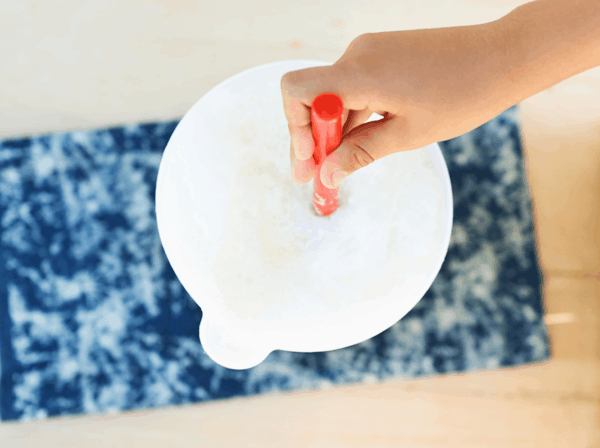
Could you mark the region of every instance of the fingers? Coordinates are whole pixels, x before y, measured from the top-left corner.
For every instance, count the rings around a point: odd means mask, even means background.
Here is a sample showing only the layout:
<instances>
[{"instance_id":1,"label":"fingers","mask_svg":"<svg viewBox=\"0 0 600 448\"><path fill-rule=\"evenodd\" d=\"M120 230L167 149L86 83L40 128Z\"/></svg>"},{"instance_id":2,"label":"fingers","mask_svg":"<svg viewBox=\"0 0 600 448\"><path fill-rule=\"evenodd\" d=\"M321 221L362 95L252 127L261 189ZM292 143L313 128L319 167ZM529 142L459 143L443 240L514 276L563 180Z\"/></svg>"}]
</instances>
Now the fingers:
<instances>
[{"instance_id":1,"label":"fingers","mask_svg":"<svg viewBox=\"0 0 600 448\"><path fill-rule=\"evenodd\" d=\"M356 90L351 85L347 75L342 67L337 65L329 66L313 67L285 73L281 80L281 88L284 110L287 120L292 144L308 145L312 143L305 141L307 133L302 133L301 128L310 127L311 119L311 106L315 97L322 93L328 92L335 93L341 97L344 104L345 109L365 109L368 105L367 96L355 99L353 94L347 93ZM347 111L344 116L348 116Z\"/></svg>"},{"instance_id":2,"label":"fingers","mask_svg":"<svg viewBox=\"0 0 600 448\"><path fill-rule=\"evenodd\" d=\"M316 95L308 93L306 87L301 84L306 77L310 78L323 77L322 70L318 74L313 72L318 69L322 69L324 67L315 67L286 73L281 80L281 87L284 109L288 124L292 146L295 152L296 157L301 160L306 160L311 157L314 151L314 144L312 138L311 125L311 107L312 101Z\"/></svg>"},{"instance_id":3,"label":"fingers","mask_svg":"<svg viewBox=\"0 0 600 448\"><path fill-rule=\"evenodd\" d=\"M307 160L313 156L314 150L314 140L312 134L311 124L309 123L308 125L296 127L291 133L291 144L294 151L294 154L297 159L303 161Z\"/></svg>"},{"instance_id":4,"label":"fingers","mask_svg":"<svg viewBox=\"0 0 600 448\"><path fill-rule=\"evenodd\" d=\"M316 168L316 163L313 157L314 149L314 142L312 134L311 125L297 127L291 138L290 151L290 158L292 170L292 178L295 183L300 184L306 184L313 178ZM371 115L371 111L357 111L345 110L343 115L344 133L348 132L354 127L366 121Z\"/></svg>"},{"instance_id":5,"label":"fingers","mask_svg":"<svg viewBox=\"0 0 600 448\"><path fill-rule=\"evenodd\" d=\"M296 157L294 148L290 143L290 150L291 170L292 180L297 184L305 184L309 182L313 177L315 172L316 164L314 159L312 155L306 160L301 160Z\"/></svg>"},{"instance_id":6,"label":"fingers","mask_svg":"<svg viewBox=\"0 0 600 448\"><path fill-rule=\"evenodd\" d=\"M369 119L372 113L368 108L361 110L350 110L348 116L343 125L343 135L347 134L354 128L359 125L365 123Z\"/></svg>"},{"instance_id":7,"label":"fingers","mask_svg":"<svg viewBox=\"0 0 600 448\"><path fill-rule=\"evenodd\" d=\"M362 124L356 127L343 137L340 146L325 159L321 173L321 182L328 188L337 188L342 179L356 171L367 166L373 162L388 155L405 150L414 149L420 146L407 145L407 126L404 118L387 114L385 119ZM336 179L331 179L335 175Z\"/></svg>"},{"instance_id":8,"label":"fingers","mask_svg":"<svg viewBox=\"0 0 600 448\"><path fill-rule=\"evenodd\" d=\"M314 143L311 125L311 106L314 99L317 95L326 92L336 93L341 97L345 107L343 118L343 133L348 132L368 119L371 115L368 106L367 96L361 94L358 99L350 94L344 94L342 89L349 93L355 90L349 83L342 67L332 66L315 67L289 72L284 75L281 80L281 88L285 115L287 119L291 142L290 147L290 155L292 178L296 184L305 184L313 178L315 170L314 151Z\"/></svg>"},{"instance_id":9,"label":"fingers","mask_svg":"<svg viewBox=\"0 0 600 448\"><path fill-rule=\"evenodd\" d=\"M350 110L346 108L345 107L342 116L342 130L350 115Z\"/></svg>"}]
</instances>

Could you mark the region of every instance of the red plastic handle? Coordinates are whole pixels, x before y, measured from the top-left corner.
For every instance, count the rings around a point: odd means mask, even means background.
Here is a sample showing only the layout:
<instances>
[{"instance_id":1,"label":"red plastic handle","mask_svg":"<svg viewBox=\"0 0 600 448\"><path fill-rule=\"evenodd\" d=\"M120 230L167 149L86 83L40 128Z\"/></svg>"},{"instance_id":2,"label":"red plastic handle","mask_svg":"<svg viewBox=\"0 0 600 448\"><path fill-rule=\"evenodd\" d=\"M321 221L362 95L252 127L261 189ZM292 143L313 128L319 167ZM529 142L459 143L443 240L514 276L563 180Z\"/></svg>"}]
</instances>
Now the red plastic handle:
<instances>
[{"instance_id":1,"label":"red plastic handle","mask_svg":"<svg viewBox=\"0 0 600 448\"><path fill-rule=\"evenodd\" d=\"M342 100L338 95L331 93L324 93L317 96L313 101L311 109L311 120L312 132L315 145L314 157L316 164L316 168L314 178L314 185L313 206L316 213L322 216L327 216L334 212L338 206L338 188L332 189L327 188L321 183L320 175L322 164L326 157L338 147L341 141L342 135L342 117L344 109Z\"/></svg>"}]
</instances>

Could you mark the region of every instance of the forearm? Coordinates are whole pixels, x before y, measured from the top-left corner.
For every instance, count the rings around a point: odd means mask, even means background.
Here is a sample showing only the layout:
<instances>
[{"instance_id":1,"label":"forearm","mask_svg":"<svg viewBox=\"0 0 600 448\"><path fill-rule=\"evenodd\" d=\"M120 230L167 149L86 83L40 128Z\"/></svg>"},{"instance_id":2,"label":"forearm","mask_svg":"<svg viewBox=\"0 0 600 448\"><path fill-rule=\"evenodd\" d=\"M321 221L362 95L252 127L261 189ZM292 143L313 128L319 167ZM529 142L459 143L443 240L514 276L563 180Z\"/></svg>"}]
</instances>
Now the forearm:
<instances>
[{"instance_id":1,"label":"forearm","mask_svg":"<svg viewBox=\"0 0 600 448\"><path fill-rule=\"evenodd\" d=\"M510 13L490 25L499 27L499 33L503 36L498 41L498 51L505 66L502 70L508 90L512 93L510 103L516 104L570 77L600 65L600 0L537 0L518 7Z\"/></svg>"}]
</instances>

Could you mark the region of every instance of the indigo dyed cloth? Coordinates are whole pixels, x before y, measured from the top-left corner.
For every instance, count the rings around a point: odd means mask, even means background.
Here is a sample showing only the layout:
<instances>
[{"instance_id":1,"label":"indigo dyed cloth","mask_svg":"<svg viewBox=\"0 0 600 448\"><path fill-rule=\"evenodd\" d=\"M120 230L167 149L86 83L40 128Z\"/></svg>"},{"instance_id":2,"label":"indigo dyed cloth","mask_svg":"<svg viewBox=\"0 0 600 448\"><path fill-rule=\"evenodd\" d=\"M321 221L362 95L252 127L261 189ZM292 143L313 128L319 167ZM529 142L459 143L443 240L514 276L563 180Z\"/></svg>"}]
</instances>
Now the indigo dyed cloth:
<instances>
[{"instance_id":1,"label":"indigo dyed cloth","mask_svg":"<svg viewBox=\"0 0 600 448\"><path fill-rule=\"evenodd\" d=\"M200 309L182 287L165 256L158 236L154 204L155 186L161 155L178 121L46 135L0 142L0 419L23 421L61 415L116 412L282 391L325 388L344 383L360 383L507 367L542 362L550 357L547 329L543 320L542 285L532 225L532 209L524 168L518 106L514 106L480 127L460 137L439 143L449 168L454 197L454 225L447 257L433 285L416 307L395 325L370 340L340 350L314 353L275 351L260 365L248 370L230 370L215 363L204 353L199 338Z\"/></svg>"}]
</instances>

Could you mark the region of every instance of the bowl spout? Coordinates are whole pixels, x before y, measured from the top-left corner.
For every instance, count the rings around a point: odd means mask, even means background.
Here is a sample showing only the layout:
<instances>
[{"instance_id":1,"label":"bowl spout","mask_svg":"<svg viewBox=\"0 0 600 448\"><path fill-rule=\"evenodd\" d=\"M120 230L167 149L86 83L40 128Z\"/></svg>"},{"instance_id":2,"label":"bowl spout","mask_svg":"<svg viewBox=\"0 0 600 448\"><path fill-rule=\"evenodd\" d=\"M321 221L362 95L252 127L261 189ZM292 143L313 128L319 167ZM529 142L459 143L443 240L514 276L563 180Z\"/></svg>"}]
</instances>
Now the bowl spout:
<instances>
[{"instance_id":1,"label":"bowl spout","mask_svg":"<svg viewBox=\"0 0 600 448\"><path fill-rule=\"evenodd\" d=\"M248 369L256 366L266 359L266 357L274 350L264 348L264 342L249 332L245 329L231 327L230 325L218 323L214 317L204 313L200 325L200 339L203 349L210 358L217 363L229 369L240 370Z\"/></svg>"}]
</instances>

